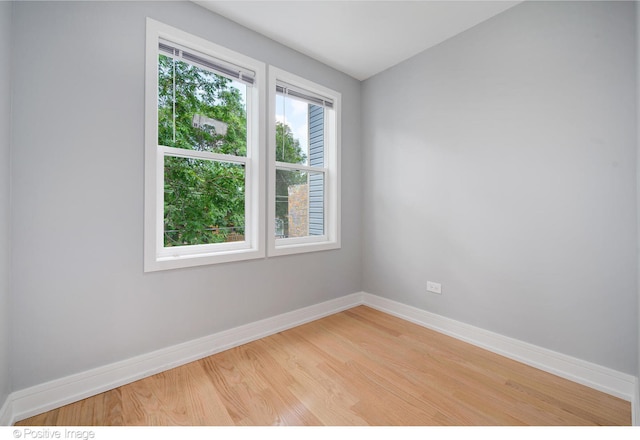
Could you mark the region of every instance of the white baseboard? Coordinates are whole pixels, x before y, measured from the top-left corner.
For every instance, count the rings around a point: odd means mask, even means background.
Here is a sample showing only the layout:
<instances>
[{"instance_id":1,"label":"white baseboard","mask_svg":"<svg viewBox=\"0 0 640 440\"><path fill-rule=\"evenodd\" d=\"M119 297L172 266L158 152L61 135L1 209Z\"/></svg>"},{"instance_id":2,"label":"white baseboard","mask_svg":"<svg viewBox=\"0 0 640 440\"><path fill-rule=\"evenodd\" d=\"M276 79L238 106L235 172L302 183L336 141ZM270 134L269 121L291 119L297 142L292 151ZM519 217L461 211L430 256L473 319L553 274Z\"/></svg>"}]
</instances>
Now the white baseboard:
<instances>
[{"instance_id":1,"label":"white baseboard","mask_svg":"<svg viewBox=\"0 0 640 440\"><path fill-rule=\"evenodd\" d=\"M11 396L7 396L5 401L0 408L0 426L6 426L11 424L12 420Z\"/></svg>"},{"instance_id":2,"label":"white baseboard","mask_svg":"<svg viewBox=\"0 0 640 440\"><path fill-rule=\"evenodd\" d=\"M636 378L630 375L511 338L410 306L371 294L363 293L363 304L387 313L456 338L493 352L526 364L623 399L632 402L634 398L636 383Z\"/></svg>"},{"instance_id":3,"label":"white baseboard","mask_svg":"<svg viewBox=\"0 0 640 440\"><path fill-rule=\"evenodd\" d=\"M636 378L634 398L632 401L632 426L640 426L640 378Z\"/></svg>"},{"instance_id":4,"label":"white baseboard","mask_svg":"<svg viewBox=\"0 0 640 440\"><path fill-rule=\"evenodd\" d=\"M184 343L80 373L14 392L9 397L6 402L8 425L24 419L141 379L246 343L341 311L362 304L362 294L357 293L293 311Z\"/></svg>"},{"instance_id":5,"label":"white baseboard","mask_svg":"<svg viewBox=\"0 0 640 440\"><path fill-rule=\"evenodd\" d=\"M413 307L371 294L360 292L290 312L184 343L14 392L8 398L0 410L0 425L11 425L17 421L100 393L246 343L359 305L365 305L478 346L507 357L632 402L633 424L640 424L638 389L639 385L636 377L491 332Z\"/></svg>"}]
</instances>

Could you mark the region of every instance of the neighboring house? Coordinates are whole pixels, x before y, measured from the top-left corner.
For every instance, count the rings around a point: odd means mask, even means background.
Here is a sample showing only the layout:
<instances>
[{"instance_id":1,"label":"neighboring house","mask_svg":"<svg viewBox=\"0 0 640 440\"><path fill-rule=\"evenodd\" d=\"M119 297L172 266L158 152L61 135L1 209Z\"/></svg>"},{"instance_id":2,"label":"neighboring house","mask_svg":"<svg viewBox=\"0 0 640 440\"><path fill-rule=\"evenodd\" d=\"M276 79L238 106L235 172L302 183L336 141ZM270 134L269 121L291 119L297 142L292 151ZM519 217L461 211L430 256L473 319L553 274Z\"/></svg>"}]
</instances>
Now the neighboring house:
<instances>
[{"instance_id":1,"label":"neighboring house","mask_svg":"<svg viewBox=\"0 0 640 440\"><path fill-rule=\"evenodd\" d=\"M289 237L304 237L309 235L309 209L308 184L289 185L288 192L288 229Z\"/></svg>"},{"instance_id":2,"label":"neighboring house","mask_svg":"<svg viewBox=\"0 0 640 440\"><path fill-rule=\"evenodd\" d=\"M318 173L308 173L308 183L288 186L288 237L303 237L311 235L324 235L324 182L323 175ZM308 122L309 132L309 166L324 166L324 107L309 104L309 118ZM284 232L279 234L277 230L275 234L281 236Z\"/></svg>"},{"instance_id":3,"label":"neighboring house","mask_svg":"<svg viewBox=\"0 0 640 440\"><path fill-rule=\"evenodd\" d=\"M310 174L309 179L309 235L324 235L324 180L322 174ZM324 107L309 104L309 165L314 166L324 166Z\"/></svg>"}]
</instances>

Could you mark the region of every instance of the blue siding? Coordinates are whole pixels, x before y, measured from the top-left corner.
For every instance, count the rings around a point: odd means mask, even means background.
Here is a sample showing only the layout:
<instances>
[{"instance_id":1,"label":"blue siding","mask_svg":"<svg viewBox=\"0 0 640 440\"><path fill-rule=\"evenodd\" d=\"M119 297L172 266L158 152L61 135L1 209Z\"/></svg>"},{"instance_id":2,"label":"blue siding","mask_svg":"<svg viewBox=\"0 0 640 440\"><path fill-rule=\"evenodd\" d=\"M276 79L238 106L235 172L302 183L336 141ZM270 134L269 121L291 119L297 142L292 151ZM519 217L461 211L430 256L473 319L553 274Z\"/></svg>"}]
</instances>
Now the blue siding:
<instances>
[{"instance_id":1,"label":"blue siding","mask_svg":"<svg viewBox=\"0 0 640 440\"><path fill-rule=\"evenodd\" d=\"M324 235L324 173L310 173L309 178L309 235ZM309 104L309 166L324 166L324 107Z\"/></svg>"}]
</instances>

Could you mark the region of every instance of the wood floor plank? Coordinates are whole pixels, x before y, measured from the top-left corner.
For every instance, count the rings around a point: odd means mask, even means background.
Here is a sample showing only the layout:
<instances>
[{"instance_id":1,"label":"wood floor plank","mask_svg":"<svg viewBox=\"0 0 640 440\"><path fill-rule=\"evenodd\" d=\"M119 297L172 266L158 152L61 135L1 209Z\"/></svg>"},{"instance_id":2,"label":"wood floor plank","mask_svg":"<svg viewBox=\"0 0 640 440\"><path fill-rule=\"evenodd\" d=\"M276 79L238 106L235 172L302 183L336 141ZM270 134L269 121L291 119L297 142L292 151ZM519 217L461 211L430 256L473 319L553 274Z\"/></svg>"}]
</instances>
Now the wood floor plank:
<instances>
[{"instance_id":1,"label":"wood floor plank","mask_svg":"<svg viewBox=\"0 0 640 440\"><path fill-rule=\"evenodd\" d=\"M441 367L429 359L423 359L422 354L415 351L410 346L393 344L391 340L384 342L384 336L379 335L369 336L377 330L367 328L366 324L344 321L349 323L347 328L335 324L326 324L334 332L347 334L352 351L361 353L360 361L372 366L382 366L387 370L381 372L381 377L392 377L394 371L399 371L401 377L408 378L412 381L410 385L413 389L429 397L423 400L433 399L433 394L438 394L440 405L442 399L454 399L456 403L464 403L464 399L470 398L470 393L477 392L482 392L487 401L483 406L475 406L482 409L481 413L478 409L466 412L468 417L473 417L475 425L498 425L502 424L519 425L523 423L503 411L493 411L494 415L489 415L491 408L498 405L509 406L502 402L496 402L504 400L504 396L493 392L493 388L487 387L479 391L466 392L461 396L452 395L446 396L434 389L434 385L439 388L446 383L444 389L457 390L469 388L470 381L464 377L469 375L469 371L457 369L450 361L445 367ZM435 418L430 421L417 419L410 424L439 424ZM393 384L393 388L398 389L399 385L397 377ZM383 342L379 344L373 344L369 341ZM353 341L359 341L358 345L353 345ZM440 419L445 417L441 412Z\"/></svg>"},{"instance_id":2,"label":"wood floor plank","mask_svg":"<svg viewBox=\"0 0 640 440\"><path fill-rule=\"evenodd\" d=\"M518 399L518 405L521 411L527 401L531 404L546 410L545 416L549 416L554 412L562 411L561 416L572 425L593 424L602 424L605 419L616 424L629 424L628 413L629 403L603 393L594 393L592 389L561 378L546 372L529 367L519 362L503 357L436 332L405 323L401 337L409 337L419 345L418 352L427 358L421 363L429 365L429 372L424 370L424 374L434 374L440 371L437 366L442 365L449 373L452 368L463 367L465 373L455 374L456 381L477 372L471 379L480 388L484 382L489 385L484 395L491 396L493 391L498 390ZM396 319L387 315L380 316L370 308L358 308L348 312L354 315L370 316L373 312L381 321ZM503 388L505 384L514 388L518 383L521 394L513 394ZM446 382L447 377L439 376L436 381ZM524 390L530 388L536 392L529 391L524 396ZM544 405L545 401L553 401L552 405ZM505 407L509 408L516 403L512 402ZM449 384L454 389L459 384Z\"/></svg>"},{"instance_id":3,"label":"wood floor plank","mask_svg":"<svg viewBox=\"0 0 640 440\"><path fill-rule=\"evenodd\" d=\"M289 371L294 380L288 387L291 393L305 406L312 412L322 425L367 425L366 421L356 415L350 408L359 401L358 397L352 395L341 387L335 377L328 375L319 368L319 364L325 362L325 358L302 340L296 340L295 332L288 332L285 337L287 341L286 350L277 342L281 338L269 338L265 341L274 357Z\"/></svg>"},{"instance_id":4,"label":"wood floor plank","mask_svg":"<svg viewBox=\"0 0 640 440\"><path fill-rule=\"evenodd\" d=\"M631 407L629 402L589 388L365 306L360 306L217 354L19 422L21 426L88 425L216 425L397 425L449 425L462 426L501 425L571 426L592 425L631 425Z\"/></svg>"},{"instance_id":5,"label":"wood floor plank","mask_svg":"<svg viewBox=\"0 0 640 440\"><path fill-rule=\"evenodd\" d=\"M201 361L214 386L219 394L235 425L253 424L258 425L271 425L273 417L268 403L262 396L262 392L266 389L266 385L260 382L258 378L254 377L254 372L250 365L251 359L247 357L247 348L243 346L232 349Z\"/></svg>"}]
</instances>

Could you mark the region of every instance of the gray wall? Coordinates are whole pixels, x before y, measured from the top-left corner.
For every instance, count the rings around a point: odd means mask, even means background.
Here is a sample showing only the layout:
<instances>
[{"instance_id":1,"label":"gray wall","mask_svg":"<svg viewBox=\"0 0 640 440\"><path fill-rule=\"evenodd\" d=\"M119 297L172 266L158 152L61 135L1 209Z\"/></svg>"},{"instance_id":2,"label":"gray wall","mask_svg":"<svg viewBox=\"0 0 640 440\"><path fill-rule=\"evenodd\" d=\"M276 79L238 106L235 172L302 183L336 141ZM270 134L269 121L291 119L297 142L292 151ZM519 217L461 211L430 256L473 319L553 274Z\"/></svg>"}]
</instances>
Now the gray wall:
<instances>
[{"instance_id":1,"label":"gray wall","mask_svg":"<svg viewBox=\"0 0 640 440\"><path fill-rule=\"evenodd\" d=\"M20 389L334 298L361 290L360 194L360 83L353 79L188 2L94 2L46 3L18 2L14 11L14 69L21 74L14 77L13 238L13 347L14 389ZM145 20L148 16L340 91L343 96L342 250L143 274L143 169Z\"/></svg>"},{"instance_id":2,"label":"gray wall","mask_svg":"<svg viewBox=\"0 0 640 440\"><path fill-rule=\"evenodd\" d=\"M636 187L635 21L634 3L558 2L526 2L364 82L363 89L364 200L363 205L363 290L632 375L638 374L638 326ZM426 280L442 282L442 295L426 293Z\"/></svg>"},{"instance_id":3,"label":"gray wall","mask_svg":"<svg viewBox=\"0 0 640 440\"><path fill-rule=\"evenodd\" d=\"M10 150L11 132L10 67L11 41L11 22L12 4L7 2L0 2L0 57L1 61L0 66L0 408L2 408L11 389L9 369L10 323L9 307L10 277Z\"/></svg>"},{"instance_id":4,"label":"gray wall","mask_svg":"<svg viewBox=\"0 0 640 440\"><path fill-rule=\"evenodd\" d=\"M638 241L638 256L640 253L640 176L638 172L640 169L640 5L636 0L635 4L636 8L636 115L637 119L636 128L637 156L636 160L637 184L637 195ZM638 317L637 321L638 327L638 363L636 373L636 392L635 425L640 425L640 256L638 258Z\"/></svg>"}]
</instances>

